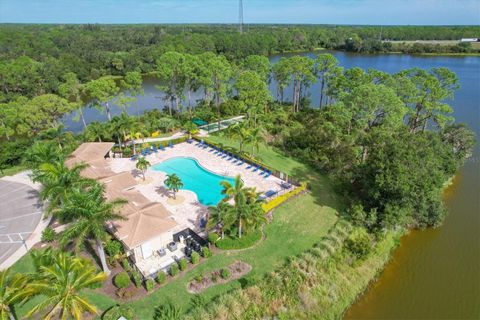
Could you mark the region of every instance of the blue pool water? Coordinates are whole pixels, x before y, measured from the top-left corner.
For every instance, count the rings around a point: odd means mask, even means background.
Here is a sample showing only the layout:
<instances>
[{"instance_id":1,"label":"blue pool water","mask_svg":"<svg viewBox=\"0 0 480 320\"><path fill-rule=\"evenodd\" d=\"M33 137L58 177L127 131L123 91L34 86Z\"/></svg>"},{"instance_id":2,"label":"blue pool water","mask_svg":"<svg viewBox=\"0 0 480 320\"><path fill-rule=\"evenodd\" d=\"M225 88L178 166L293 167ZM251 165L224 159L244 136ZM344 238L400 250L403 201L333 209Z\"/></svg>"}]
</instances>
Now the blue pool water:
<instances>
[{"instance_id":1,"label":"blue pool water","mask_svg":"<svg viewBox=\"0 0 480 320\"><path fill-rule=\"evenodd\" d=\"M166 172L168 174L176 173L182 181L184 185L182 189L186 189L196 193L199 201L201 203L208 206L218 204L223 198L221 192L223 188L220 184L221 181L227 181L233 184L235 178L218 175L205 169L193 158L181 157L177 157L165 161L156 165L152 166L153 170Z\"/></svg>"}]
</instances>

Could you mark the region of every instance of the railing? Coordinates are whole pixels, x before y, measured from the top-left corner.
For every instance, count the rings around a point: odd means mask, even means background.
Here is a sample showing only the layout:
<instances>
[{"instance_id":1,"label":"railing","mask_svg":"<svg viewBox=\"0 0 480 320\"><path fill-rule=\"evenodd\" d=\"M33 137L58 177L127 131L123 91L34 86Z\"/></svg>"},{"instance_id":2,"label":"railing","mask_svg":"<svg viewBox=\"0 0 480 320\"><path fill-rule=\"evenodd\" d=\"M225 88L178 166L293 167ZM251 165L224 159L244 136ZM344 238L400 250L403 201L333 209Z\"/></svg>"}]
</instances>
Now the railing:
<instances>
[{"instance_id":1,"label":"railing","mask_svg":"<svg viewBox=\"0 0 480 320\"><path fill-rule=\"evenodd\" d=\"M227 128L231 125L239 122L242 121L245 116L241 115L243 116L239 116L228 119L222 120L218 122L214 122L204 125L198 127L199 130L203 130L208 132L209 133L218 131L223 130Z\"/></svg>"}]
</instances>

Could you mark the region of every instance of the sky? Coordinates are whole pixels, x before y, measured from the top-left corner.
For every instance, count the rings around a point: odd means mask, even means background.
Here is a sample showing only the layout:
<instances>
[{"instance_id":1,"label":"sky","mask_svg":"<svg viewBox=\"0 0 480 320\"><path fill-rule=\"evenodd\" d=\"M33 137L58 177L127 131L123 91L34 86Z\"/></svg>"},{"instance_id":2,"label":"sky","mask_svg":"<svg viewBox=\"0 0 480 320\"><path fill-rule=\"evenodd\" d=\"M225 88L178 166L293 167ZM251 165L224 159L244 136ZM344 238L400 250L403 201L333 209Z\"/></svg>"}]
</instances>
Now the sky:
<instances>
[{"instance_id":1,"label":"sky","mask_svg":"<svg viewBox=\"0 0 480 320\"><path fill-rule=\"evenodd\" d=\"M244 0L244 23L287 23L310 24L388 24L443 25L480 25L480 0ZM69 0L0 0L0 23L238 23L238 0Z\"/></svg>"}]
</instances>

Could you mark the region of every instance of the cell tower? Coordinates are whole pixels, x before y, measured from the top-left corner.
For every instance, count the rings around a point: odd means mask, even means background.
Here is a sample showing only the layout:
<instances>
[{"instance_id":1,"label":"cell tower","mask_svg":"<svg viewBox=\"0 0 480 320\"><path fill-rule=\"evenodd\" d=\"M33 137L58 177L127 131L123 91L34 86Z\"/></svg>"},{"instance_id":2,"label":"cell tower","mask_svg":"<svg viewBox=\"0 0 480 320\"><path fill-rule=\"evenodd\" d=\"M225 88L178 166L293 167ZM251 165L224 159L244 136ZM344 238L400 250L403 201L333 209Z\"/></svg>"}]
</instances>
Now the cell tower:
<instances>
[{"instance_id":1,"label":"cell tower","mask_svg":"<svg viewBox=\"0 0 480 320\"><path fill-rule=\"evenodd\" d=\"M243 1L241 0L239 0L239 30L240 34L243 34L244 21L243 20Z\"/></svg>"}]
</instances>

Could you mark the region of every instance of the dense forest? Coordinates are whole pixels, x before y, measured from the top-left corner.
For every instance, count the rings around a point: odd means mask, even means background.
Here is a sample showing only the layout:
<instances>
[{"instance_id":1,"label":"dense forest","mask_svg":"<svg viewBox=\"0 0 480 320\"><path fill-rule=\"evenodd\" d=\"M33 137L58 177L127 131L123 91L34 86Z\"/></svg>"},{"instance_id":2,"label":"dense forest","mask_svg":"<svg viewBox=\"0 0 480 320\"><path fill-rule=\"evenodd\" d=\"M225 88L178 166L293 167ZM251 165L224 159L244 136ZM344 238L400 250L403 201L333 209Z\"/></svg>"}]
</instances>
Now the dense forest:
<instances>
[{"instance_id":1,"label":"dense forest","mask_svg":"<svg viewBox=\"0 0 480 320\"><path fill-rule=\"evenodd\" d=\"M116 25L0 25L0 83L1 91L0 102L16 94L32 97L39 94L57 92L59 84L67 72L74 72L82 82L106 75L124 75L132 70L147 74L154 71L156 58L167 51L175 51L193 54L208 52L224 55L230 61L241 59L253 54L266 55L281 52L313 50L319 48L342 50L366 53L401 51L410 53L423 52L474 52L469 44L445 46L427 44L405 45L382 42L381 39L396 40L458 40L463 37L478 37L480 33L480 26L439 27L417 26L380 27L368 26L318 26L258 25L247 26L247 32L240 36L235 26L221 25L132 25L128 26Z\"/></svg>"}]
</instances>

